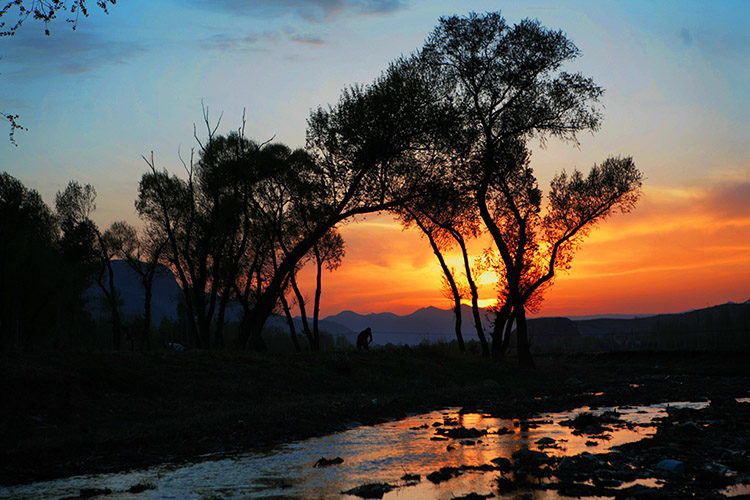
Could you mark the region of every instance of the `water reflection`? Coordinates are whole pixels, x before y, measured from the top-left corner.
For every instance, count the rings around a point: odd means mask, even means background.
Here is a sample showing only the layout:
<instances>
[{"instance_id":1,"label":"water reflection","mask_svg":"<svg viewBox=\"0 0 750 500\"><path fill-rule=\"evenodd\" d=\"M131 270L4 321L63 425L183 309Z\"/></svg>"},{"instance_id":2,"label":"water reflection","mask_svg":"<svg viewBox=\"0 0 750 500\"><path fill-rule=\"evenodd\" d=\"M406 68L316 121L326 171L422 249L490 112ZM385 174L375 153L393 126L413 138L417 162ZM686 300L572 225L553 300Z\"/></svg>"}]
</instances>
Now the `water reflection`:
<instances>
[{"instance_id":1,"label":"water reflection","mask_svg":"<svg viewBox=\"0 0 750 500\"><path fill-rule=\"evenodd\" d=\"M92 476L82 476L9 488L0 489L0 498L25 498L29 499L78 497L83 488L108 489L115 493L102 498L226 500L253 498L301 498L346 499L359 498L340 493L365 483L388 483L397 487L382 498L404 500L425 498L448 499L474 492L484 494L494 491L493 482L500 472L467 471L448 481L435 484L426 479L427 475L443 467L479 466L499 457L509 458L518 449L542 450L551 456L571 456L586 451L600 453L614 446L642 439L656 431L651 424L654 417L666 415L666 406L687 406L699 408L707 403L671 403L646 407L599 408L592 410L586 407L570 412L544 414L531 421L500 419L481 413L461 414L455 409L419 415L375 426L363 426L333 435L288 444L263 452L253 452L226 458L209 457L205 460L186 466L164 465L140 471ZM572 434L573 429L558 423L586 411L599 414L616 410L627 424L613 427L608 439L593 439L589 436ZM440 437L438 429L462 428L479 430L477 437L433 440ZM566 498L553 491L529 491L527 498L539 500ZM343 463L319 468L312 467L320 458L343 457ZM399 478L408 473L421 475L421 481L414 486ZM127 490L137 485L148 488L136 494ZM495 498L516 498L519 491Z\"/></svg>"},{"instance_id":2,"label":"water reflection","mask_svg":"<svg viewBox=\"0 0 750 500\"><path fill-rule=\"evenodd\" d=\"M744 498L748 495L750 495L750 484L737 484L726 488L719 492L723 494L728 497L742 497Z\"/></svg>"}]
</instances>

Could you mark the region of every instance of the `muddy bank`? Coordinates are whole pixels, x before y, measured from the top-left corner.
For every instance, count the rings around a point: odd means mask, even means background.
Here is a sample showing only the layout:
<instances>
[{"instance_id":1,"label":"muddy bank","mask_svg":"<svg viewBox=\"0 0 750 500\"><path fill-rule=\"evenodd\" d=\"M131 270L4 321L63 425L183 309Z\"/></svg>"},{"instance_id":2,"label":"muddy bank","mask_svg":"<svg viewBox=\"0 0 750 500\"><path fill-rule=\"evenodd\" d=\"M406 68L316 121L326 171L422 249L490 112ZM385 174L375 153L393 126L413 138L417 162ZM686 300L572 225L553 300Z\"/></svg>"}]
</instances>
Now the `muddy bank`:
<instances>
[{"instance_id":1,"label":"muddy bank","mask_svg":"<svg viewBox=\"0 0 750 500\"><path fill-rule=\"evenodd\" d=\"M750 386L746 353L633 353L539 358L536 371L520 371L513 360L500 365L440 348L380 349L366 353L348 352L276 356L262 356L239 353L66 353L3 356L0 377L2 390L11 400L11 409L0 417L0 481L6 485L83 473L123 470L162 462L185 460L204 453L231 453L340 430L355 421L366 424L446 406L479 408L500 416L519 418L546 411L558 411L584 406L608 406L666 401L745 397Z\"/></svg>"}]
</instances>

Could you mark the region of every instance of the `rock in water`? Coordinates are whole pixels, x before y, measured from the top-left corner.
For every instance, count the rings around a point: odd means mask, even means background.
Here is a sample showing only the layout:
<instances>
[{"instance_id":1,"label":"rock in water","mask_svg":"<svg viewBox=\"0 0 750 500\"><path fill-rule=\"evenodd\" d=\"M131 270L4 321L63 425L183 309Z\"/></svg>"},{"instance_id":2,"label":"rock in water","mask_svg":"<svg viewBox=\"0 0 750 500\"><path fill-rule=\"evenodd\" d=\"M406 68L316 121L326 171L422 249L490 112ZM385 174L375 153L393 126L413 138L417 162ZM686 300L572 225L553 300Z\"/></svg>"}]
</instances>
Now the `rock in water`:
<instances>
[{"instance_id":1,"label":"rock in water","mask_svg":"<svg viewBox=\"0 0 750 500\"><path fill-rule=\"evenodd\" d=\"M343 494L354 495L363 498L382 498L384 494L389 492L394 489L394 486L386 483L371 483L356 487L352 489L342 492Z\"/></svg>"},{"instance_id":2,"label":"rock in water","mask_svg":"<svg viewBox=\"0 0 750 500\"><path fill-rule=\"evenodd\" d=\"M677 460L671 459L664 459L659 462L656 466L657 469L670 472L684 472L685 467L683 462Z\"/></svg>"},{"instance_id":3,"label":"rock in water","mask_svg":"<svg viewBox=\"0 0 750 500\"><path fill-rule=\"evenodd\" d=\"M344 462L343 458L339 457L336 457L332 459L329 459L322 457L315 462L314 467L318 468L321 467L327 467L327 466L340 464Z\"/></svg>"}]
</instances>

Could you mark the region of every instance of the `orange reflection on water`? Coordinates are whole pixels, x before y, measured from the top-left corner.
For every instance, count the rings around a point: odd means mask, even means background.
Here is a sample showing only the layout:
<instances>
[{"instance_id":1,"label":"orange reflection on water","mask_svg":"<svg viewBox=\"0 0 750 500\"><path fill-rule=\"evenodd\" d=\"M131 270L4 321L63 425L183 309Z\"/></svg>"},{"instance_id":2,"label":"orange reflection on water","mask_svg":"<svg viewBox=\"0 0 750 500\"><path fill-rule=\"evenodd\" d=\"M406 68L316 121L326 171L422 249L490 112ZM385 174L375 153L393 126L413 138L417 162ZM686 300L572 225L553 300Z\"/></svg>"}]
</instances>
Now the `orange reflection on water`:
<instances>
[{"instance_id":1,"label":"orange reflection on water","mask_svg":"<svg viewBox=\"0 0 750 500\"><path fill-rule=\"evenodd\" d=\"M651 422L654 417L666 415L665 405L635 408L617 408L618 414L631 426L609 424L608 440L573 434L573 429L559 423L585 411L601 413L585 407L572 412L546 414L531 420L503 419L480 413L461 414L455 409L433 412L374 426L360 426L335 434L287 444L264 451L200 461L193 464L165 464L149 469L109 475L86 476L0 489L0 498L26 498L31 500L77 496L83 488L106 488L121 492L136 484L152 484L155 488L139 494L128 493L128 499L181 498L235 500L266 497L297 499L316 498L326 500L359 499L343 493L363 484L388 483L396 488L384 494L383 499L413 500L426 498L444 500L472 493L498 495L495 479L501 475L500 471L481 472L470 468L493 463L494 458L512 459L512 454L519 449L541 450L552 456L575 455L585 451L601 453L616 445L641 439L654 431ZM516 498L520 495L530 500L558 500L562 498L556 491L529 490L494 497L501 499ZM329 459L339 456L344 462L328 467L312 467L322 456ZM455 467L446 471L446 480L436 484L427 479L428 475L446 467ZM421 476L418 482L402 479L406 473ZM708 403L671 405L698 408Z\"/></svg>"},{"instance_id":2,"label":"orange reflection on water","mask_svg":"<svg viewBox=\"0 0 750 500\"><path fill-rule=\"evenodd\" d=\"M395 471L387 472L379 468L389 463L398 464L402 471L421 476L422 482L387 493L382 497L403 500L426 498L447 499L473 492L486 493L494 491L493 481L501 472L465 471L446 481L435 484L426 479L429 474L447 467L476 466L492 463L493 458L503 457L510 459L515 451L524 448L541 451L555 457L572 456L583 452L602 453L614 446L639 440L652 434L656 428L648 424L654 417L665 414L663 409L621 409L620 416L630 424L607 424L610 429L604 433L609 439L587 435L575 435L571 427L560 425L561 421L573 418L578 412L592 411L585 407L573 412L550 413L531 420L503 419L479 413L437 412L383 425L387 434L401 434L400 438L384 446L367 447L358 457L351 457L357 462L351 464L353 469L367 468L367 464L378 464L377 470L369 469L370 473L358 479L348 477L349 484L361 484L380 481L393 483ZM443 429L449 430L461 428L488 432L475 438L445 438ZM554 491L528 491L528 497L536 500L561 498ZM543 438L554 438L552 446L538 443Z\"/></svg>"}]
</instances>

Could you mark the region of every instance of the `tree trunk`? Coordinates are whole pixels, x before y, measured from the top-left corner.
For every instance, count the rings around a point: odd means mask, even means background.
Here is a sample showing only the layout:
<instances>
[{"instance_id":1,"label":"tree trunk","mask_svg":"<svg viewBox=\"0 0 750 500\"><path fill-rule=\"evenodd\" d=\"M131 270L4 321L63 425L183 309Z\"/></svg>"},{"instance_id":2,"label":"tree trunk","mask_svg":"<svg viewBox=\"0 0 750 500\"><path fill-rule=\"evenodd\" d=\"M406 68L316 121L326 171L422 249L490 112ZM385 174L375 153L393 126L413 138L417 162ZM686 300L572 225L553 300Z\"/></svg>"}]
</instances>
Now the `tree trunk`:
<instances>
[{"instance_id":1,"label":"tree trunk","mask_svg":"<svg viewBox=\"0 0 750 500\"><path fill-rule=\"evenodd\" d=\"M514 316L510 315L507 321L503 338L501 350L501 354L500 355L502 359L508 351L510 344L512 333L512 328L514 321L513 317Z\"/></svg>"},{"instance_id":2,"label":"tree trunk","mask_svg":"<svg viewBox=\"0 0 750 500\"><path fill-rule=\"evenodd\" d=\"M322 290L322 261L316 246L316 285L314 301L313 320L313 336L315 344L315 348L313 350L320 351L319 313L320 307L320 301Z\"/></svg>"},{"instance_id":3,"label":"tree trunk","mask_svg":"<svg viewBox=\"0 0 750 500\"><path fill-rule=\"evenodd\" d=\"M105 292L105 296L109 303L111 311L112 331L113 339L113 347L115 350L119 350L121 342L121 321L118 308L117 299L117 294L114 282L114 274L111 263L111 260L107 259L105 262L106 270L108 274L108 281L106 289L102 283L102 288Z\"/></svg>"},{"instance_id":4,"label":"tree trunk","mask_svg":"<svg viewBox=\"0 0 750 500\"><path fill-rule=\"evenodd\" d=\"M522 305L517 305L514 309L517 327L517 345L519 361L522 368L535 368L535 364L531 355L526 322L525 310Z\"/></svg>"},{"instance_id":5,"label":"tree trunk","mask_svg":"<svg viewBox=\"0 0 750 500\"><path fill-rule=\"evenodd\" d=\"M493 360L498 361L503 359L505 350L504 347L505 340L503 334L507 325L511 318L511 308L507 302L496 312L496 314L492 336L492 350L491 355Z\"/></svg>"},{"instance_id":6,"label":"tree trunk","mask_svg":"<svg viewBox=\"0 0 750 500\"><path fill-rule=\"evenodd\" d=\"M490 358L490 352L487 340L484 333L478 306L478 290L475 282L472 276L471 267L469 260L468 253L463 237L459 234L452 233L459 244L462 252L466 275L470 290L472 302L472 311L475 327L481 346L482 352L482 356L486 358Z\"/></svg>"},{"instance_id":7,"label":"tree trunk","mask_svg":"<svg viewBox=\"0 0 750 500\"><path fill-rule=\"evenodd\" d=\"M250 350L259 352L266 351L267 347L262 337L262 331L265 321L259 322L260 311L258 310L260 301L250 310L246 310L244 315L238 344L245 346ZM263 317L266 318L272 313L273 305ZM245 338L249 339L245 343L241 340Z\"/></svg>"},{"instance_id":8,"label":"tree trunk","mask_svg":"<svg viewBox=\"0 0 750 500\"><path fill-rule=\"evenodd\" d=\"M226 309L230 294L229 287L225 287L219 301L219 308L217 320L217 326L214 341L214 346L218 349L224 349L224 335L223 335L225 324Z\"/></svg>"},{"instance_id":9,"label":"tree trunk","mask_svg":"<svg viewBox=\"0 0 750 500\"><path fill-rule=\"evenodd\" d=\"M151 325L152 319L152 293L153 274L143 282L145 294L144 305L144 326L140 341L140 347L142 351L150 349Z\"/></svg>"},{"instance_id":10,"label":"tree trunk","mask_svg":"<svg viewBox=\"0 0 750 500\"><path fill-rule=\"evenodd\" d=\"M459 351L462 353L466 352L464 341L462 335L462 316L460 298L456 293L454 301L455 328L456 337Z\"/></svg>"},{"instance_id":11,"label":"tree trunk","mask_svg":"<svg viewBox=\"0 0 750 500\"><path fill-rule=\"evenodd\" d=\"M288 301L283 293L280 298L287 322L289 327L290 333L291 338L295 352L301 352L301 347L298 340L292 316L290 307Z\"/></svg>"},{"instance_id":12,"label":"tree trunk","mask_svg":"<svg viewBox=\"0 0 750 500\"><path fill-rule=\"evenodd\" d=\"M446 262L431 232L427 230L424 226L417 221L424 234L427 236L434 253L437 258L451 289L454 300L455 331L459 352L466 353L464 341L462 334L462 328L461 297L459 293L457 285L451 271L448 267Z\"/></svg>"},{"instance_id":13,"label":"tree trunk","mask_svg":"<svg viewBox=\"0 0 750 500\"><path fill-rule=\"evenodd\" d=\"M185 311L186 333L189 340L197 347L199 347L200 339L199 329L196 321L195 312L196 308L194 301L192 287L186 283L184 284L188 288L183 288L183 295L185 299Z\"/></svg>"},{"instance_id":14,"label":"tree trunk","mask_svg":"<svg viewBox=\"0 0 750 500\"><path fill-rule=\"evenodd\" d=\"M316 350L313 333L309 325L304 297L296 281L296 276L292 274L290 281L293 290L297 299L303 330L310 346L310 349L314 351ZM283 297L283 292L280 298Z\"/></svg>"}]
</instances>

